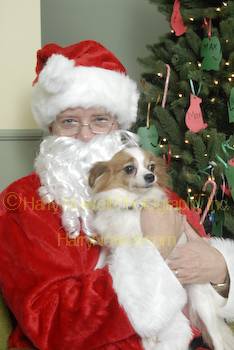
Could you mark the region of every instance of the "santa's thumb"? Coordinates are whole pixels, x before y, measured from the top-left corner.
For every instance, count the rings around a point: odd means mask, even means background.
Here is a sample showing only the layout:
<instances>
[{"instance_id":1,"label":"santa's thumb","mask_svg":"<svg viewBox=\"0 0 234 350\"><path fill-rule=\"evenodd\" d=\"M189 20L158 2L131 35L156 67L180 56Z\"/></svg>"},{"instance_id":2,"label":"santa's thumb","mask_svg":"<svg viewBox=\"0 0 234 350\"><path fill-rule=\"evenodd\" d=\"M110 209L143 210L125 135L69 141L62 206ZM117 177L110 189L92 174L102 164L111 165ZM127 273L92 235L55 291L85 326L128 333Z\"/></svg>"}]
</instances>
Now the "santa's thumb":
<instances>
[{"instance_id":1,"label":"santa's thumb","mask_svg":"<svg viewBox=\"0 0 234 350\"><path fill-rule=\"evenodd\" d=\"M187 219L185 223L184 222L184 227L185 233L189 241L193 240L199 237L195 230L192 227L187 221Z\"/></svg>"}]
</instances>

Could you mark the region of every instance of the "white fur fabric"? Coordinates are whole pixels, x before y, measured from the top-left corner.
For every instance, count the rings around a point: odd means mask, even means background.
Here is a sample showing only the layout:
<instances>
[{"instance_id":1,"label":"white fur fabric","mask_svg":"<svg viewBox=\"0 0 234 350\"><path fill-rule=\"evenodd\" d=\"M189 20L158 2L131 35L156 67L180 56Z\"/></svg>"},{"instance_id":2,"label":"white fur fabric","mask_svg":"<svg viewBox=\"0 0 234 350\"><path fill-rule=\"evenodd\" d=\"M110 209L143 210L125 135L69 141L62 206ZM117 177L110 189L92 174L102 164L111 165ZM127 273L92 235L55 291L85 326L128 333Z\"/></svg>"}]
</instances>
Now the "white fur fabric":
<instances>
[{"instance_id":1,"label":"white fur fabric","mask_svg":"<svg viewBox=\"0 0 234 350\"><path fill-rule=\"evenodd\" d=\"M233 279L234 273L234 241L229 239L224 239L212 237L213 238L209 238L208 242L215 248L224 256L227 266L228 269L231 282L230 281L230 286L228 299L226 299L222 297L216 292L214 294L214 298L215 298L219 316L226 319L228 323L229 322L234 322L234 287L232 277ZM234 350L234 346L233 344L233 348Z\"/></svg>"},{"instance_id":2,"label":"white fur fabric","mask_svg":"<svg viewBox=\"0 0 234 350\"><path fill-rule=\"evenodd\" d=\"M80 217L82 220L82 229L89 237L93 237L93 233L89 223L94 212L90 208L90 196L88 182L88 173L93 164L99 161L105 161L111 159L114 154L127 146L133 146L137 145L137 136L127 131L117 131L109 134L101 135L96 136L88 142L83 142L74 138L68 137L64 137L50 136L43 141L40 146L40 152L35 161L35 169L39 176L41 181L41 186L39 189L39 193L42 199L46 201L53 201L61 207L63 211L62 216L62 222L65 229L69 236L78 237L80 230Z\"/></svg>"},{"instance_id":3,"label":"white fur fabric","mask_svg":"<svg viewBox=\"0 0 234 350\"><path fill-rule=\"evenodd\" d=\"M136 120L139 95L136 82L132 80L124 73L96 67L75 66L75 61L58 54L53 54L48 60L45 66L40 73L38 81L32 88L31 95L31 106L34 117L38 125L43 129L48 129L48 127L55 119L58 114L67 109L81 107L86 109L91 108L105 108L112 116L116 115L118 123L122 129L125 129Z\"/></svg>"},{"instance_id":4,"label":"white fur fabric","mask_svg":"<svg viewBox=\"0 0 234 350\"><path fill-rule=\"evenodd\" d=\"M159 253L156 247L148 241L147 245L141 244L133 245L117 246L112 255L109 266L109 270L113 279L113 285L118 297L118 301L124 308L133 327L142 338L143 344L145 350L187 350L189 342L192 338L192 334L188 319L183 315L181 311L187 300L186 293L181 284L180 284Z\"/></svg>"}]
</instances>

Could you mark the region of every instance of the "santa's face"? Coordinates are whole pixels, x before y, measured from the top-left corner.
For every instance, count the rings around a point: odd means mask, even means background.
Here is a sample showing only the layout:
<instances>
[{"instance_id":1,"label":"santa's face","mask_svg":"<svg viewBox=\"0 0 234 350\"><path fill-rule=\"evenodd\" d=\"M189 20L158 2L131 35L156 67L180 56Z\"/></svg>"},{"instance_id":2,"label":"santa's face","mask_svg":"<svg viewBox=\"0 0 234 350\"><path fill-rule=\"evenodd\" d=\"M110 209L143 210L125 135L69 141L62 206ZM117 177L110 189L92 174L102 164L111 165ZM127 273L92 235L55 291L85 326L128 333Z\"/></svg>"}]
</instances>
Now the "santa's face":
<instances>
[{"instance_id":1,"label":"santa's face","mask_svg":"<svg viewBox=\"0 0 234 350\"><path fill-rule=\"evenodd\" d=\"M100 134L107 134L111 132L119 129L115 115L114 117L113 117L105 111L106 110L101 108L97 109L93 108L85 109L79 107L75 109L68 109L57 116L55 121L52 124L49 130L50 130L51 135L63 136L67 136L75 138L82 141L86 142L92 139L95 135Z\"/></svg>"}]
</instances>

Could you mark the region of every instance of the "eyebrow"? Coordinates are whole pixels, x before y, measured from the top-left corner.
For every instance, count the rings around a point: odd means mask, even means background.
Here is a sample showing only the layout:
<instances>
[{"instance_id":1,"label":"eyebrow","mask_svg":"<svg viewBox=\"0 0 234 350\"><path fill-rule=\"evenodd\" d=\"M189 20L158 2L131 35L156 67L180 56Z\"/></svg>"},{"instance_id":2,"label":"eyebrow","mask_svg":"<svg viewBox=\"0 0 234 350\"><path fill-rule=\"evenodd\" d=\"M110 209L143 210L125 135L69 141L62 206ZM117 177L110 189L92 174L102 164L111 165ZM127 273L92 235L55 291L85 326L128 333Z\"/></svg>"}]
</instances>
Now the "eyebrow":
<instances>
[{"instance_id":1,"label":"eyebrow","mask_svg":"<svg viewBox=\"0 0 234 350\"><path fill-rule=\"evenodd\" d=\"M95 113L91 115L94 116L105 116L106 115L111 117L111 114L109 113L105 112L103 113Z\"/></svg>"},{"instance_id":2,"label":"eyebrow","mask_svg":"<svg viewBox=\"0 0 234 350\"><path fill-rule=\"evenodd\" d=\"M77 117L70 115L58 115L57 117L58 119L65 118L71 118L74 119L72 118L77 118Z\"/></svg>"},{"instance_id":3,"label":"eyebrow","mask_svg":"<svg viewBox=\"0 0 234 350\"><path fill-rule=\"evenodd\" d=\"M104 116L106 115L112 118L111 114L106 112L101 112L97 113L93 113L91 116L91 117L95 116L94 117L100 116ZM79 116L75 116L68 114L66 115L58 115L57 118L75 118L73 119L77 118L81 118Z\"/></svg>"}]
</instances>

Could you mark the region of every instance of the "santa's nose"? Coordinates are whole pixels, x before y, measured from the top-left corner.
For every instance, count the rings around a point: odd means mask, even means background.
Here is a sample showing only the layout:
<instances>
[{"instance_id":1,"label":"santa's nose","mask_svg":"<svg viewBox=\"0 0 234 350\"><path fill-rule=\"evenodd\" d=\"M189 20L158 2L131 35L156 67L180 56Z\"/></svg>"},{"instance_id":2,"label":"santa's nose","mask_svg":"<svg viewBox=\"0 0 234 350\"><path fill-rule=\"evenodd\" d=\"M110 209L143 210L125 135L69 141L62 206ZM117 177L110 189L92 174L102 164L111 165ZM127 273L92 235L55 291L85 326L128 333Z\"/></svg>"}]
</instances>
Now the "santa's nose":
<instances>
[{"instance_id":1,"label":"santa's nose","mask_svg":"<svg viewBox=\"0 0 234 350\"><path fill-rule=\"evenodd\" d=\"M82 123L81 128L80 132L76 135L76 138L82 141L86 142L93 138L95 135L90 129L90 128L88 124L83 124Z\"/></svg>"}]
</instances>

